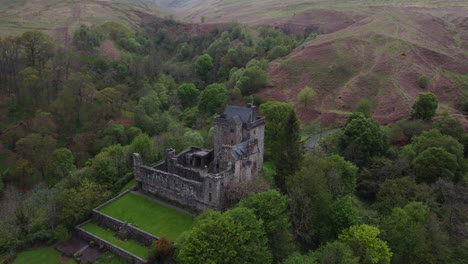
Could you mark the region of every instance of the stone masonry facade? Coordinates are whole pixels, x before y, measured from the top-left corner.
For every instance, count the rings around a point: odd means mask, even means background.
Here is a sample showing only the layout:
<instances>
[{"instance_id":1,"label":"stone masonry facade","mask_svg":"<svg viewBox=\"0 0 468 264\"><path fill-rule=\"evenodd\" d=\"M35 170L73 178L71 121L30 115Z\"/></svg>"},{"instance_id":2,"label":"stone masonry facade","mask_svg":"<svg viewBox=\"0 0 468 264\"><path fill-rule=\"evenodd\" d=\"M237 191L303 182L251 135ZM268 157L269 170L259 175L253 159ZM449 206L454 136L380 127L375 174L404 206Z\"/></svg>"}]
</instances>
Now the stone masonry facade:
<instances>
[{"instance_id":1,"label":"stone masonry facade","mask_svg":"<svg viewBox=\"0 0 468 264\"><path fill-rule=\"evenodd\" d=\"M257 177L263 166L265 118L258 116L256 106L249 104L245 107L233 106L227 106L222 114L214 119L214 149L210 150L197 147L192 147L188 150L178 154L172 149L167 149L165 160L155 166L147 166L143 164L141 156L137 153L133 154L135 173L135 177L137 188L144 191L169 200L196 211L202 211L207 209L224 210L225 191L229 185L246 181Z\"/></svg>"}]
</instances>

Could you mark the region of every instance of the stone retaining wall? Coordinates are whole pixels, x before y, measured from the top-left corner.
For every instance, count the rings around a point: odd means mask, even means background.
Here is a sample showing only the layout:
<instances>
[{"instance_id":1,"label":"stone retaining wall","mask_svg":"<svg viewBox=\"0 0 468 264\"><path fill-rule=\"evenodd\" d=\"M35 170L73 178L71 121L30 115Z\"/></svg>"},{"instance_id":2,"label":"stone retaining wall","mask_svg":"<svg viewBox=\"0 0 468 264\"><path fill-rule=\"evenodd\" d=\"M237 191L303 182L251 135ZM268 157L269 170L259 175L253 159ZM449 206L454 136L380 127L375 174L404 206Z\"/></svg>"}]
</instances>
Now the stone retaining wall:
<instances>
[{"instance_id":1,"label":"stone retaining wall","mask_svg":"<svg viewBox=\"0 0 468 264\"><path fill-rule=\"evenodd\" d=\"M128 234L128 238L135 240L142 244L146 246L152 246L155 241L159 240L159 237L155 236L136 227L129 223L124 222L98 211L100 209L121 197L132 190L128 190L123 193L101 205L93 209L92 220L101 226L101 227L109 229L116 232L124 228L125 228Z\"/></svg>"},{"instance_id":2,"label":"stone retaining wall","mask_svg":"<svg viewBox=\"0 0 468 264\"><path fill-rule=\"evenodd\" d=\"M116 255L126 260L131 264L146 264L149 262L148 261L137 256L117 246L113 245L113 244L94 235L82 229L81 226L89 222L89 221L86 222L76 227L79 236L83 238L86 241L94 241L97 245L101 246L102 245L110 251Z\"/></svg>"}]
</instances>

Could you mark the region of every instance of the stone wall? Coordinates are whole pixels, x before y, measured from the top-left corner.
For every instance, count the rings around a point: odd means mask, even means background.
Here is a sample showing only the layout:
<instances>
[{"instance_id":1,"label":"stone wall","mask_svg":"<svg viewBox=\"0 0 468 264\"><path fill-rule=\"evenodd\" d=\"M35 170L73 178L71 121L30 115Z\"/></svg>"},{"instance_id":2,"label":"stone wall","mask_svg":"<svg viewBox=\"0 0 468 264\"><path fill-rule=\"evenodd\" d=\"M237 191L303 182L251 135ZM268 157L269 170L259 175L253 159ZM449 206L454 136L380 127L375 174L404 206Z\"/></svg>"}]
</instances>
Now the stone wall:
<instances>
[{"instance_id":1,"label":"stone wall","mask_svg":"<svg viewBox=\"0 0 468 264\"><path fill-rule=\"evenodd\" d=\"M142 182L141 187L143 191L165 198L198 211L201 211L212 208L219 208L222 202L218 199L219 195L221 178L214 177L213 179L203 178L201 182L192 180L170 173L162 171L146 166L139 166L137 175L136 176L136 182ZM205 192L206 186L205 188L206 181L210 181L213 190L211 203L209 200L209 193Z\"/></svg>"},{"instance_id":2,"label":"stone wall","mask_svg":"<svg viewBox=\"0 0 468 264\"><path fill-rule=\"evenodd\" d=\"M82 229L81 226L89 222L90 221L88 221L76 227L77 232L79 236L83 238L86 241L93 241L99 246L103 245L103 246L116 255L126 260L131 264L146 264L149 262L148 261L137 256L131 253L100 238Z\"/></svg>"},{"instance_id":3,"label":"stone wall","mask_svg":"<svg viewBox=\"0 0 468 264\"><path fill-rule=\"evenodd\" d=\"M92 217L92 221L98 224L102 227L116 232L124 228L127 232L129 239L133 239L146 246L151 246L155 241L160 238L156 236L142 230L132 225L132 223L128 223L124 222L102 213L98 211L100 209L124 195L132 190L127 190L127 191L117 196L103 204L93 209Z\"/></svg>"}]
</instances>

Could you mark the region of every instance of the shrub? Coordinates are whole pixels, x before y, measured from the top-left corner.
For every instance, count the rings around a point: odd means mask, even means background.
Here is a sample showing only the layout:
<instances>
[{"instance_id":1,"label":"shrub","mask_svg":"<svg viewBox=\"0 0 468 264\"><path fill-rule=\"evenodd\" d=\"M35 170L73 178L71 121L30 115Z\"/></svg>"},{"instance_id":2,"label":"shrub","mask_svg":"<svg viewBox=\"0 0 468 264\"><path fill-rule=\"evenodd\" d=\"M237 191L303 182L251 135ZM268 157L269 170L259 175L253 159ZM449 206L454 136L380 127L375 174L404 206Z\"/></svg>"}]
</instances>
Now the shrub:
<instances>
[{"instance_id":1,"label":"shrub","mask_svg":"<svg viewBox=\"0 0 468 264\"><path fill-rule=\"evenodd\" d=\"M428 82L429 82L427 77L425 75L421 75L418 79L418 85L419 87L425 89L423 88L427 88L428 84Z\"/></svg>"}]
</instances>

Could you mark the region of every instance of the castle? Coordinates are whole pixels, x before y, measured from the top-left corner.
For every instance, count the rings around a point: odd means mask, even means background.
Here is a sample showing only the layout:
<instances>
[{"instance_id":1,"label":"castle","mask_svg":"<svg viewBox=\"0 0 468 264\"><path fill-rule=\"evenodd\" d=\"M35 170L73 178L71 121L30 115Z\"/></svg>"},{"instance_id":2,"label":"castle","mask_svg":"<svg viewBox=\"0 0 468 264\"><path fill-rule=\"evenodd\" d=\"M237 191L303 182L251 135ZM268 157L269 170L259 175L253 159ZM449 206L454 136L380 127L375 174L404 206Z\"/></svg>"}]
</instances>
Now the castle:
<instances>
[{"instance_id":1,"label":"castle","mask_svg":"<svg viewBox=\"0 0 468 264\"><path fill-rule=\"evenodd\" d=\"M143 164L141 156L137 153L133 154L136 184L138 189L172 201L196 211L200 211L208 209L220 210L224 209L225 190L229 185L246 181L257 177L263 166L265 117L258 116L256 107L249 103L247 107L227 106L222 114L214 119L214 149L210 150L197 147L192 147L188 150L177 155L173 149L168 149L164 161L152 167Z\"/></svg>"}]
</instances>

